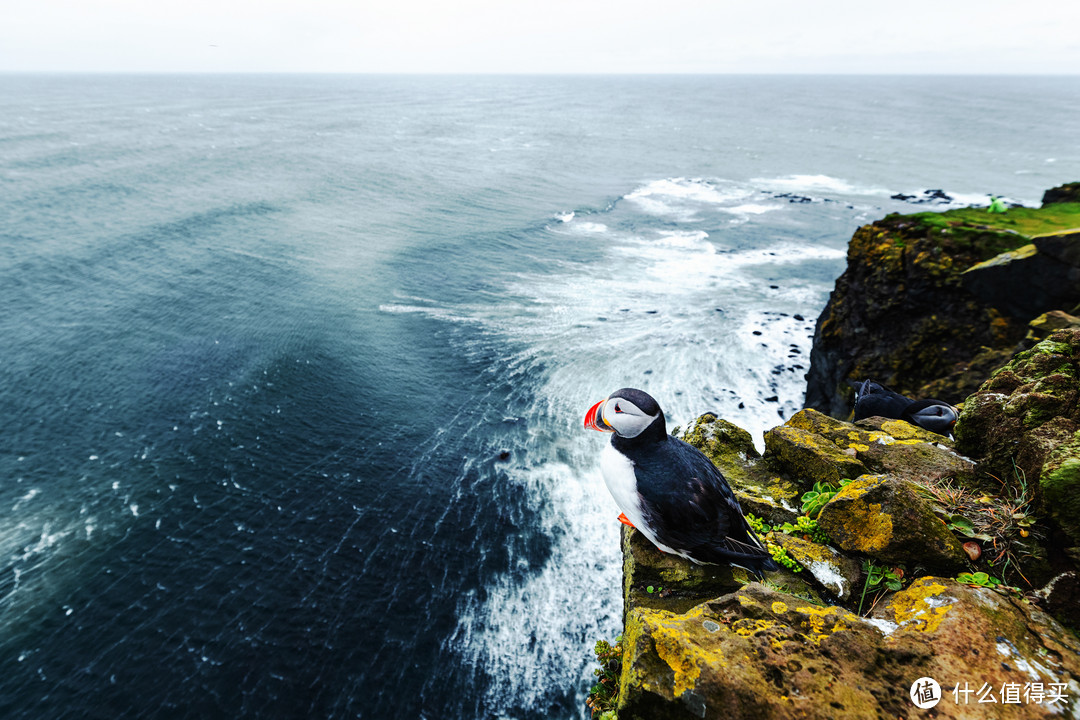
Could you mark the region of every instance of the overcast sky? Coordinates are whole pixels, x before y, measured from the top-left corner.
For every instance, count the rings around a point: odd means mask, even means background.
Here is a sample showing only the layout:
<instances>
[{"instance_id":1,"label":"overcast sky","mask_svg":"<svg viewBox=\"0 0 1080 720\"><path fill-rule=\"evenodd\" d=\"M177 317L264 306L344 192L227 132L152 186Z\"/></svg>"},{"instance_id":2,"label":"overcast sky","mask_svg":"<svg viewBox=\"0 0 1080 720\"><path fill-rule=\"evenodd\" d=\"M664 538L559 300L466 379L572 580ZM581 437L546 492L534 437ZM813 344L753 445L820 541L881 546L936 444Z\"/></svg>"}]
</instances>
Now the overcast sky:
<instances>
[{"instance_id":1,"label":"overcast sky","mask_svg":"<svg viewBox=\"0 0 1080 720\"><path fill-rule=\"evenodd\" d=\"M0 71L467 73L1080 73L1080 0L909 0L905 3L869 0L364 0L0 0Z\"/></svg>"}]
</instances>

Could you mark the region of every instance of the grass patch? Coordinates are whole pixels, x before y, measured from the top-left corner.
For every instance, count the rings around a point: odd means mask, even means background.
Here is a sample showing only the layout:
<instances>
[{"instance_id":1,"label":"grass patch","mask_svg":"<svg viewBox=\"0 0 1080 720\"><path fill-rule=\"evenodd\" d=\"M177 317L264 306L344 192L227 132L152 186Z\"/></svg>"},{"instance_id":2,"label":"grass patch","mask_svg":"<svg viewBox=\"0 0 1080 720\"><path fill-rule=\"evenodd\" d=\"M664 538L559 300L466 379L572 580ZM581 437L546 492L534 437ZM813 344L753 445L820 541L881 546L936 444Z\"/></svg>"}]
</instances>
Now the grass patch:
<instances>
[{"instance_id":1,"label":"grass patch","mask_svg":"<svg viewBox=\"0 0 1080 720\"><path fill-rule=\"evenodd\" d=\"M986 230L1011 232L1028 237L1058 232L1074 228L1080 228L1080 203L1061 203L1042 208L1010 208L1004 213L989 213L985 207L956 209L942 212L923 212L904 217L916 220L926 227L939 230L952 229Z\"/></svg>"}]
</instances>

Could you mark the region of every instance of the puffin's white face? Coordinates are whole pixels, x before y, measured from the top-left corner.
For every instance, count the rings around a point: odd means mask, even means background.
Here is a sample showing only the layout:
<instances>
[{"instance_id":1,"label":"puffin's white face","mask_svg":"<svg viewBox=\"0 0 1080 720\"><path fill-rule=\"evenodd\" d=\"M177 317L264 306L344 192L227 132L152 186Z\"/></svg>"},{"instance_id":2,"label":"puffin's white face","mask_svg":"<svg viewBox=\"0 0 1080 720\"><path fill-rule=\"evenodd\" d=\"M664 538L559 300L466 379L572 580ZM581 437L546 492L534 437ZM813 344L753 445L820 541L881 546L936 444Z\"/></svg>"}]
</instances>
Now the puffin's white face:
<instances>
[{"instance_id":1,"label":"puffin's white face","mask_svg":"<svg viewBox=\"0 0 1080 720\"><path fill-rule=\"evenodd\" d=\"M606 424L622 437L631 438L635 437L645 430L655 419L657 415L649 415L627 399L618 397L611 397L605 401L600 412L600 416Z\"/></svg>"}]
</instances>

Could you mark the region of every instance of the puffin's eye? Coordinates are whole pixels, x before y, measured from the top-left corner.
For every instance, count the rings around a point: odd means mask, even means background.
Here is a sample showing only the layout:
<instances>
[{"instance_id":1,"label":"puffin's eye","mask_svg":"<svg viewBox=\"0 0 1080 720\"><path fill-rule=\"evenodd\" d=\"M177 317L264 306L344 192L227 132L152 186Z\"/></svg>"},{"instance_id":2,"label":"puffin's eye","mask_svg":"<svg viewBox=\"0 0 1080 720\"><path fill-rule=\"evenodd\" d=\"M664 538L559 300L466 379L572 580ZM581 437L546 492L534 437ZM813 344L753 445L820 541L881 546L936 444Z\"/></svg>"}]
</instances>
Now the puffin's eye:
<instances>
[{"instance_id":1,"label":"puffin's eye","mask_svg":"<svg viewBox=\"0 0 1080 720\"><path fill-rule=\"evenodd\" d=\"M618 403L616 403L614 410L617 413L623 413Z\"/></svg>"}]
</instances>

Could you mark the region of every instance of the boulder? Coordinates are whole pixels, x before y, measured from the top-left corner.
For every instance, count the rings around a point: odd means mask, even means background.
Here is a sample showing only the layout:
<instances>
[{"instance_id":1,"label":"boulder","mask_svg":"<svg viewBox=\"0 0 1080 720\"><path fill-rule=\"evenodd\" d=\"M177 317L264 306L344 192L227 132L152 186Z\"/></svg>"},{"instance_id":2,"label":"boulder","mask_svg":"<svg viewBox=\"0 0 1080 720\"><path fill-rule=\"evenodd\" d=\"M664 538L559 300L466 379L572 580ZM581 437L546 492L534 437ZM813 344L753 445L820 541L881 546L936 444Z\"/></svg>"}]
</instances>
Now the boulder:
<instances>
[{"instance_id":1,"label":"boulder","mask_svg":"<svg viewBox=\"0 0 1080 720\"><path fill-rule=\"evenodd\" d=\"M1054 332L1061 329L1080 328L1080 317L1058 310L1054 310L1043 314L1028 323L1029 329L1024 341L1030 347L1045 339ZM987 377L991 374L986 372Z\"/></svg>"},{"instance_id":2,"label":"boulder","mask_svg":"<svg viewBox=\"0 0 1080 720\"><path fill-rule=\"evenodd\" d=\"M894 477L878 475L865 475L845 486L822 508L818 518L819 527L825 531L839 550L857 553L891 563L904 563L917 567L950 570L959 570L965 566L967 557L960 542L909 482Z\"/></svg>"},{"instance_id":3,"label":"boulder","mask_svg":"<svg viewBox=\"0 0 1080 720\"><path fill-rule=\"evenodd\" d=\"M1052 517L1074 545L1080 545L1080 407L1080 329L1058 330L1031 349L1020 353L982 386L978 392L966 401L956 428L957 450L979 460L979 469L1020 492L1033 484L1044 513Z\"/></svg>"},{"instance_id":4,"label":"boulder","mask_svg":"<svg viewBox=\"0 0 1080 720\"><path fill-rule=\"evenodd\" d=\"M885 473L897 477L924 483L944 477L967 479L974 475L974 464L954 451L952 440L904 421L881 418L869 418L854 424L834 419L813 409L805 409L795 414L782 426L766 433L767 456L797 477L801 472L809 481L827 480L835 486L843 478L849 479L868 473Z\"/></svg>"},{"instance_id":5,"label":"boulder","mask_svg":"<svg viewBox=\"0 0 1080 720\"><path fill-rule=\"evenodd\" d=\"M794 478L807 490L819 482L838 485L840 480L853 478L865 473L867 469L856 457L854 452L846 452L828 439L814 432L787 423L767 431L764 437L767 456Z\"/></svg>"},{"instance_id":6,"label":"boulder","mask_svg":"<svg viewBox=\"0 0 1080 720\"><path fill-rule=\"evenodd\" d=\"M814 580L832 597L839 600L847 600L851 598L862 576L860 563L856 560L840 553L831 547L794 536L775 532L770 535L770 540L785 550L787 554L813 576Z\"/></svg>"},{"instance_id":7,"label":"boulder","mask_svg":"<svg viewBox=\"0 0 1080 720\"><path fill-rule=\"evenodd\" d=\"M1067 231L1034 238L1031 244L1001 254L989 260L976 264L962 273L961 279L965 288L987 305L1013 317L1028 321L1041 314L1055 309L1070 308L1080 301L1080 231Z\"/></svg>"},{"instance_id":8,"label":"boulder","mask_svg":"<svg viewBox=\"0 0 1080 720\"><path fill-rule=\"evenodd\" d=\"M680 613L638 607L627 614L617 714L620 720L710 719L885 718L923 716L912 703L911 692L919 678L934 678L940 685L939 701L929 716L944 718L988 717L978 698L994 694L993 718L1040 718L1063 714L1076 716L1080 682L1080 657L1075 636L1033 606L987 589L966 587L946 578L925 577L896 593L867 619L841 607L816 605L755 583ZM1031 696L1033 687L1066 695L1050 704L1047 695Z\"/></svg>"},{"instance_id":9,"label":"boulder","mask_svg":"<svg viewBox=\"0 0 1080 720\"><path fill-rule=\"evenodd\" d=\"M745 570L731 566L707 565L697 564L679 556L661 552L638 530L622 525L623 585L624 608L648 608L682 612L706 600L733 591L750 580Z\"/></svg>"}]
</instances>

